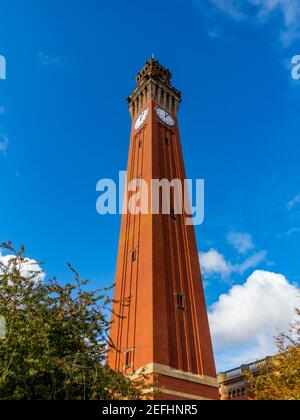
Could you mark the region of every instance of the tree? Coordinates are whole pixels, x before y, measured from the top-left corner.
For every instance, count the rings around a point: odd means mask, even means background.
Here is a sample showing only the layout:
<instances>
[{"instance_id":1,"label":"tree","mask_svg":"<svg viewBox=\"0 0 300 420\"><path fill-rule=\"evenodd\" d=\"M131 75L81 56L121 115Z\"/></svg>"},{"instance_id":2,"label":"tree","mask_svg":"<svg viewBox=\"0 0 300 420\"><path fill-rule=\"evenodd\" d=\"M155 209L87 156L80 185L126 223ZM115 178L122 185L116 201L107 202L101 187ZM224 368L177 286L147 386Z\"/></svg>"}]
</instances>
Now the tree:
<instances>
[{"instance_id":1,"label":"tree","mask_svg":"<svg viewBox=\"0 0 300 420\"><path fill-rule=\"evenodd\" d=\"M89 291L88 281L82 281L76 271L69 265L73 280L62 287L55 279L46 282L38 264L33 268L33 262L26 259L24 248L16 251L10 243L0 245L12 254L4 263L0 257L0 316L5 320L6 336L4 340L0 340L0 399L45 400L88 400L141 399L146 386L144 378L134 383L120 373L114 371L106 365L106 356L109 339L108 334L110 323L106 317L112 300L107 296L109 289Z\"/></svg>"},{"instance_id":2,"label":"tree","mask_svg":"<svg viewBox=\"0 0 300 420\"><path fill-rule=\"evenodd\" d=\"M292 326L290 334L280 333L276 339L277 346L279 351L277 355L269 359L266 367L261 370L258 375L250 375L249 379L252 386L252 390L255 400L300 400L300 308L296 312L295 322Z\"/></svg>"}]
</instances>

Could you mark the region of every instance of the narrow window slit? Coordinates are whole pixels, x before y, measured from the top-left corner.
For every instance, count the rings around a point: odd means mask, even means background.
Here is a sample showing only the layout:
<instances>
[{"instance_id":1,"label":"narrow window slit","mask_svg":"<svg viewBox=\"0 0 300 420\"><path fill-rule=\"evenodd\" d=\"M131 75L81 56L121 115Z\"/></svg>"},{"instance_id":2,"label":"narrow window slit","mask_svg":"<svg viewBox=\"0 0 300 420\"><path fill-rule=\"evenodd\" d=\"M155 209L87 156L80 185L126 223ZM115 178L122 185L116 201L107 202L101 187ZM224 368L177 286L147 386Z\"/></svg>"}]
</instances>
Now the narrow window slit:
<instances>
[{"instance_id":1,"label":"narrow window slit","mask_svg":"<svg viewBox=\"0 0 300 420\"><path fill-rule=\"evenodd\" d=\"M177 219L174 208L171 208L170 213L172 220L175 220L176 222Z\"/></svg>"},{"instance_id":2,"label":"narrow window slit","mask_svg":"<svg viewBox=\"0 0 300 420\"><path fill-rule=\"evenodd\" d=\"M133 263L137 261L137 248L132 251L131 252L131 262Z\"/></svg>"},{"instance_id":3,"label":"narrow window slit","mask_svg":"<svg viewBox=\"0 0 300 420\"><path fill-rule=\"evenodd\" d=\"M125 369L128 369L132 367L133 363L133 349L131 349L125 352Z\"/></svg>"},{"instance_id":4,"label":"narrow window slit","mask_svg":"<svg viewBox=\"0 0 300 420\"><path fill-rule=\"evenodd\" d=\"M185 308L185 299L184 295L180 294L177 294L177 305L178 309L184 310Z\"/></svg>"}]
</instances>

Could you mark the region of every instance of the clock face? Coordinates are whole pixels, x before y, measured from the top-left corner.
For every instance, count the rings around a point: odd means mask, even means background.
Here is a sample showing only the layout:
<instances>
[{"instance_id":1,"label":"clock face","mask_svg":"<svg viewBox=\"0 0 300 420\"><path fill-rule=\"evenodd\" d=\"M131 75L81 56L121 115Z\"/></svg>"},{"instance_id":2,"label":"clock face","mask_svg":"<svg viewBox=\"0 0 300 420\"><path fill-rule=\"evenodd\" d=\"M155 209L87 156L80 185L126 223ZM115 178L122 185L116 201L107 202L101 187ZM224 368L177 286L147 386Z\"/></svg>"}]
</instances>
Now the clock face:
<instances>
[{"instance_id":1,"label":"clock face","mask_svg":"<svg viewBox=\"0 0 300 420\"><path fill-rule=\"evenodd\" d=\"M135 130L136 130L140 129L146 120L149 113L149 109L148 108L141 112L141 113L138 117L136 121L134 126Z\"/></svg>"},{"instance_id":2,"label":"clock face","mask_svg":"<svg viewBox=\"0 0 300 420\"><path fill-rule=\"evenodd\" d=\"M165 123L170 126L175 126L176 123L172 116L169 113L163 109L159 107L158 106L155 110L159 118Z\"/></svg>"}]
</instances>

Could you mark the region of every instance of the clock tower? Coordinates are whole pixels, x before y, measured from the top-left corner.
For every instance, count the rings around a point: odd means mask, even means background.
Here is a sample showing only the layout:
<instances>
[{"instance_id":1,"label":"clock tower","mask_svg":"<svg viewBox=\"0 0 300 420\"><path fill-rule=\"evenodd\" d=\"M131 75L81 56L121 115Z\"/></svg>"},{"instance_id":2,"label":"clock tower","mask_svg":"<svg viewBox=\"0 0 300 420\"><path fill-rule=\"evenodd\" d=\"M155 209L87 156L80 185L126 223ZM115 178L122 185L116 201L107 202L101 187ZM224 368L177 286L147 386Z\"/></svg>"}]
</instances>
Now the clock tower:
<instances>
[{"instance_id":1,"label":"clock tower","mask_svg":"<svg viewBox=\"0 0 300 420\"><path fill-rule=\"evenodd\" d=\"M219 399L219 394L212 346L195 235L194 226L186 224L186 215L175 212L171 191L169 215L162 212L127 212L127 203L131 196L126 197L121 227L112 320L110 336L113 345L109 351L108 362L111 367L135 379L143 372L149 376L151 382L160 392L156 398L168 400ZM152 57L136 77L137 87L128 99L129 109L132 119L132 127L128 165L128 187L135 180L144 180L140 185L141 200L146 193L149 203L152 199L152 188L144 188L144 183L150 187L153 180L179 180L183 183L186 178L178 125L178 111L181 100L181 94L171 83L172 73Z\"/></svg>"}]
</instances>

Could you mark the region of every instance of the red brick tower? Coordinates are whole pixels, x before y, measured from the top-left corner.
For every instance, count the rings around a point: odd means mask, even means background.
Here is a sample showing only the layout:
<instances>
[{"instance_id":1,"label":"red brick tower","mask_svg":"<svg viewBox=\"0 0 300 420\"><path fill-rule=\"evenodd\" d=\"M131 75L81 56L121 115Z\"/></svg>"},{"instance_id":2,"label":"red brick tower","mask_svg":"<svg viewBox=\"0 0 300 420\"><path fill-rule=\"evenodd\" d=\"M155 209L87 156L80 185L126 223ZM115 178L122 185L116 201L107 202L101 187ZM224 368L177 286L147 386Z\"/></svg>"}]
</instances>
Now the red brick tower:
<instances>
[{"instance_id":1,"label":"red brick tower","mask_svg":"<svg viewBox=\"0 0 300 420\"><path fill-rule=\"evenodd\" d=\"M114 369L135 377L143 368L148 373L161 393L158 399L219 399L219 394L206 307L194 230L194 226L186 226L185 215L177 215L171 210L170 214L124 214L122 220L114 297L115 303L112 310L120 316L114 316L111 328L111 339L118 350L111 350L108 357L109 365ZM128 100L130 113L133 119L128 166L128 183L140 177L150 185L152 179L179 179L183 181L186 177L177 120L177 115L182 94L171 85L171 73L152 58L146 64L136 79L138 86ZM122 304L123 299L131 299L128 306ZM142 189L141 194L147 194L147 191ZM151 188L148 194L151 200Z\"/></svg>"}]
</instances>

